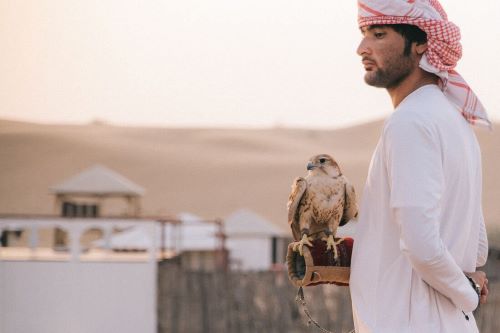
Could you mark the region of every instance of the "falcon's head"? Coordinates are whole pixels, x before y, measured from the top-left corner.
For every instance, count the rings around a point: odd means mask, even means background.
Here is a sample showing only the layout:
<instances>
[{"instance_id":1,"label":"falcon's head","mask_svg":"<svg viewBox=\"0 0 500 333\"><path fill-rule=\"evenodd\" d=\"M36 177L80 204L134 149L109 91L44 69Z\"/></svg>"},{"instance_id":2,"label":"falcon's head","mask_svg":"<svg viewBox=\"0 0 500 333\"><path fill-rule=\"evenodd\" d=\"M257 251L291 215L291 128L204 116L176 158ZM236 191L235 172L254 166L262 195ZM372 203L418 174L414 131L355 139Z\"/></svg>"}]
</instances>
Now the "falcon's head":
<instances>
[{"instance_id":1,"label":"falcon's head","mask_svg":"<svg viewBox=\"0 0 500 333\"><path fill-rule=\"evenodd\" d=\"M330 155L326 154L321 154L315 156L310 159L307 165L307 169L310 174L324 173L331 177L337 177L342 175L339 167L337 163Z\"/></svg>"}]
</instances>

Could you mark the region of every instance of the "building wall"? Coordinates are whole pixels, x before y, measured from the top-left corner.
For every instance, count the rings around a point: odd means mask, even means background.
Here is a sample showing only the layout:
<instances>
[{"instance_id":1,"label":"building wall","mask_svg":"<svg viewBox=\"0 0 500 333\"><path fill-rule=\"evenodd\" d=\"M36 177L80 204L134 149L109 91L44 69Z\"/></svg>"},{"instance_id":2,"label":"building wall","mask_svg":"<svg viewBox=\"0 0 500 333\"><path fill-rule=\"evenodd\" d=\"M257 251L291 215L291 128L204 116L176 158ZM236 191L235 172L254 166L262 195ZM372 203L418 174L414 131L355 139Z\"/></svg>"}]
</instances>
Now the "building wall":
<instances>
[{"instance_id":1,"label":"building wall","mask_svg":"<svg viewBox=\"0 0 500 333\"><path fill-rule=\"evenodd\" d=\"M27 249L17 248L0 248L0 333L106 333L110 332L131 333L156 333L157 269L153 241L147 253L115 253L103 250L94 253L81 252L80 240L82 235L90 226L85 223L59 220L55 221L15 221L18 226L31 229L36 225L46 228L52 227L56 224L69 232L71 242L67 253L50 252L40 248ZM95 219L94 224L110 230L115 227L141 226L149 232L152 240L156 239L154 224L146 221L128 222L100 222ZM0 220L0 230L3 223L14 223Z\"/></svg>"},{"instance_id":2,"label":"building wall","mask_svg":"<svg viewBox=\"0 0 500 333\"><path fill-rule=\"evenodd\" d=\"M226 238L226 247L230 254L230 267L245 270L265 270L270 269L272 262L272 245L271 238L257 237L259 236L251 237L237 237L235 236Z\"/></svg>"},{"instance_id":3,"label":"building wall","mask_svg":"<svg viewBox=\"0 0 500 333\"><path fill-rule=\"evenodd\" d=\"M141 263L113 263L91 262L87 263L51 262L6 261L0 263L0 304L0 331L4 333L52 333L83 332L87 333L110 332L130 333L139 332L155 333L156 314L156 265L147 262Z\"/></svg>"}]
</instances>

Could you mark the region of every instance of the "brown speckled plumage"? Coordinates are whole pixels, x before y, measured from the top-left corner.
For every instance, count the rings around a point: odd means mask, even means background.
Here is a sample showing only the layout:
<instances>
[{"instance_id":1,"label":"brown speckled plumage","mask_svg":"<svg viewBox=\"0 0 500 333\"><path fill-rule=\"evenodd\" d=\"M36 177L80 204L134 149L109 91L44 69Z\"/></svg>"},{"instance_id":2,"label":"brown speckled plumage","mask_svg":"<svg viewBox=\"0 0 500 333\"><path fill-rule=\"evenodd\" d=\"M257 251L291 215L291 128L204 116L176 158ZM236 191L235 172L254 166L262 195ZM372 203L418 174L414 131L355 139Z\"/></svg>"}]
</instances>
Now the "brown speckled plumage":
<instances>
[{"instance_id":1,"label":"brown speckled plumage","mask_svg":"<svg viewBox=\"0 0 500 333\"><path fill-rule=\"evenodd\" d=\"M338 226L346 223L351 219L357 216L357 205L355 192L353 187L348 181L346 177L342 175L338 166L334 159L328 155L322 154L311 158L308 167L309 173L305 178L301 177L296 178L292 186L292 190L288 202L288 218L292 231L294 239L297 241L301 239L303 231L308 229L308 235L315 239L323 237L329 233L335 235Z\"/></svg>"}]
</instances>

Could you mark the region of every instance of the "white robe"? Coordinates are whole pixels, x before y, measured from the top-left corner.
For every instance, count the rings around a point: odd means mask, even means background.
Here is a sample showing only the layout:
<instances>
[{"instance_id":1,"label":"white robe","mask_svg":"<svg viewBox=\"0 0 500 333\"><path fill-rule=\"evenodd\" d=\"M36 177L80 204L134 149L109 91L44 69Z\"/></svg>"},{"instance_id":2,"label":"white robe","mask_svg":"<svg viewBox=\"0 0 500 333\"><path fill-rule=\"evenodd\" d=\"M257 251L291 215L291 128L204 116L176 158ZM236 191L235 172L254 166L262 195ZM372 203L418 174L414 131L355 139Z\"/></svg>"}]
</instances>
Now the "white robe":
<instances>
[{"instance_id":1,"label":"white robe","mask_svg":"<svg viewBox=\"0 0 500 333\"><path fill-rule=\"evenodd\" d=\"M478 296L462 272L471 272L486 262L488 246L481 205L482 178L480 149L472 128L462 116L450 103L436 85L427 85L418 89L405 98L386 122L382 135L372 158L362 199L354 245L350 285L356 333L462 333L479 332L471 312L478 305Z\"/></svg>"}]
</instances>

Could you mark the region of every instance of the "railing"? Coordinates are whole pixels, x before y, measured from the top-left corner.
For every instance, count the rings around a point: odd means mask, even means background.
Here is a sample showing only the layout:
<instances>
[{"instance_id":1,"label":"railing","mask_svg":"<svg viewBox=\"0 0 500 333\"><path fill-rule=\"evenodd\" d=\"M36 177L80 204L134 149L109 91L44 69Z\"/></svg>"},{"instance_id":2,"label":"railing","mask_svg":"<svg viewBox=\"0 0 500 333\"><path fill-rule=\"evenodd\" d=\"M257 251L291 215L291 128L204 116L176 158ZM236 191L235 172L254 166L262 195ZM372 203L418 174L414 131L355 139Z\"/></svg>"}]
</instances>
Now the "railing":
<instances>
[{"instance_id":1,"label":"railing","mask_svg":"<svg viewBox=\"0 0 500 333\"><path fill-rule=\"evenodd\" d=\"M40 218L32 217L30 218L0 218L0 232L10 230L24 230L28 235L28 246L0 247L0 260L59 261L83 262L88 261L154 261L158 258L156 252L157 246L156 241L159 230L158 223L153 220L85 219L46 217ZM140 229L147 238L145 245L141 247L141 251L116 252L111 249L111 236L115 230L124 230L131 227ZM40 246L40 230L61 229L67 236L67 247ZM81 240L86 231L97 228L103 235L102 245L86 248L82 247Z\"/></svg>"}]
</instances>

